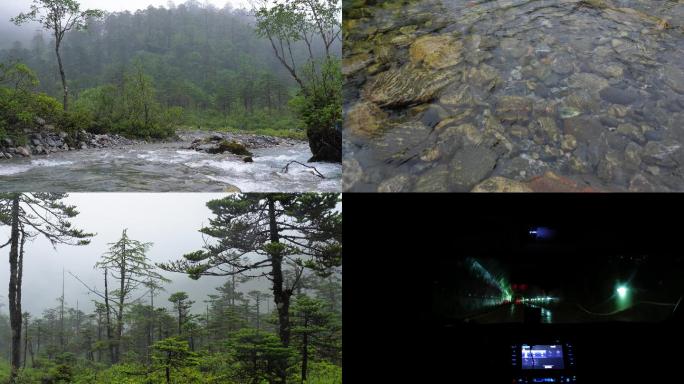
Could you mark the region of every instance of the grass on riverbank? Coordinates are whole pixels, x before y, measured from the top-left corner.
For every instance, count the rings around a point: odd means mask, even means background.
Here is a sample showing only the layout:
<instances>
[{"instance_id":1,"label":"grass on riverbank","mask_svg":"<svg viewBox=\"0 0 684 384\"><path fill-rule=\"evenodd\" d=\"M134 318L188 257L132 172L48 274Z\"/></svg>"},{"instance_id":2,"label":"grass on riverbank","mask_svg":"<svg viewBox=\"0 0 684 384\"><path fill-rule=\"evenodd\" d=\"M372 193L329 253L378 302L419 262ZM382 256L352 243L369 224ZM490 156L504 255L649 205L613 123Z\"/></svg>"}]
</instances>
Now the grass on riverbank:
<instances>
[{"instance_id":1,"label":"grass on riverbank","mask_svg":"<svg viewBox=\"0 0 684 384\"><path fill-rule=\"evenodd\" d=\"M186 111L184 118L184 123L180 130L198 130L254 134L289 138L303 140L307 140L306 131L303 124L294 114L287 110L275 110L261 109L249 112L241 111L236 111L228 115L224 115L220 113L207 111L196 111L198 112Z\"/></svg>"}]
</instances>

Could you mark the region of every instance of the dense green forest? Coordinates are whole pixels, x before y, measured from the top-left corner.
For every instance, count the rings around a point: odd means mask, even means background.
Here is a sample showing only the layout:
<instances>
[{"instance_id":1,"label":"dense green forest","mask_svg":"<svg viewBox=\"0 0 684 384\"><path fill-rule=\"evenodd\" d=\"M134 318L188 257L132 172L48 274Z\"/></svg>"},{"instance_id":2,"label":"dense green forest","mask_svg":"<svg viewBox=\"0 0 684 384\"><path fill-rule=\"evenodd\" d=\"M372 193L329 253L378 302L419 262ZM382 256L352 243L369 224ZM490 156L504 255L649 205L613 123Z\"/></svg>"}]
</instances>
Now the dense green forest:
<instances>
[{"instance_id":1,"label":"dense green forest","mask_svg":"<svg viewBox=\"0 0 684 384\"><path fill-rule=\"evenodd\" d=\"M101 277L97 287L88 285L81 276L69 274L93 296L94 311L85 311L63 294L56 298L55 306L36 314L21 311L21 293L24 257L31 257L30 241L41 236L55 244L87 247L94 234L72 227L71 220L78 215L77 207L64 203L65 194L43 193L0 193L0 224L10 229L9 238L2 247L8 247L10 264L9 317L3 309L0 315L0 381L14 383L263 383L341 383L342 352L341 227L340 196L336 194L240 194L209 201L207 205L213 214L208 224L199 229L208 239L204 248L185 255L170 255L167 263L153 263L147 255L152 243L129 237L125 228L118 239L112 239L94 267L93 273ZM159 296L174 274L168 272L180 272L196 279L206 276L225 276L222 284L206 297L195 297L185 292L163 292L168 299L160 302ZM268 289L244 289L243 284L255 278L267 281ZM190 310L197 301L202 311Z\"/></svg>"},{"instance_id":2,"label":"dense green forest","mask_svg":"<svg viewBox=\"0 0 684 384\"><path fill-rule=\"evenodd\" d=\"M144 10L108 13L98 10L83 10L75 0L34 0L36 7L11 19L14 23L35 29L35 22L41 23L29 45L18 42L0 52L0 139L25 140L25 131L34 129L36 119L47 120L48 125L76 136L79 131L98 133L116 133L131 137L159 139L171 137L178 128L249 132L308 139L315 159L339 161L341 154L341 86L339 26L339 7L335 2L292 0L281 4L265 2L253 10L232 9L228 6L221 9L191 0L177 6L149 7Z\"/></svg>"}]
</instances>

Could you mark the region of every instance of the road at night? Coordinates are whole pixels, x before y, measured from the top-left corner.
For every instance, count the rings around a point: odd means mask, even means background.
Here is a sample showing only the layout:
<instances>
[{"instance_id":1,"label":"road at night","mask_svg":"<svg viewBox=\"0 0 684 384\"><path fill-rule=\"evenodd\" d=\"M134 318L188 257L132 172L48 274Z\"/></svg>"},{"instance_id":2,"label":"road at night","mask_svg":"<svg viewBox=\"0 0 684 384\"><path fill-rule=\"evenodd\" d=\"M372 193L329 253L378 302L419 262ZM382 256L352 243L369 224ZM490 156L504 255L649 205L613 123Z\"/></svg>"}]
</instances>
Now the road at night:
<instances>
[{"instance_id":1,"label":"road at night","mask_svg":"<svg viewBox=\"0 0 684 384\"><path fill-rule=\"evenodd\" d=\"M554 304L541 307L541 323L563 323L609 321L644 321L648 322L665 320L674 306L639 303L621 311L614 305L608 305L601 311L596 310L591 314L583 310L574 303L560 302ZM469 316L469 321L485 324L494 323L524 323L524 308L530 306L521 304L503 304L489 311Z\"/></svg>"}]
</instances>

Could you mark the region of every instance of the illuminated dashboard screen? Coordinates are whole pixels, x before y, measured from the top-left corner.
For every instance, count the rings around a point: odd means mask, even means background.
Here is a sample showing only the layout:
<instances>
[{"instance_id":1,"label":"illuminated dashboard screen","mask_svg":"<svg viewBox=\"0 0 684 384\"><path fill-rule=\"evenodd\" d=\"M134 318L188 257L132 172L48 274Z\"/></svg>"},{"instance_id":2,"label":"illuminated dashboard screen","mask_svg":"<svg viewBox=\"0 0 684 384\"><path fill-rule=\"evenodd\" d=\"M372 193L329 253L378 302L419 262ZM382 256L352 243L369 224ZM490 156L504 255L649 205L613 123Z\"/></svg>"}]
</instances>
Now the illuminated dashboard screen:
<instances>
[{"instance_id":1,"label":"illuminated dashboard screen","mask_svg":"<svg viewBox=\"0 0 684 384\"><path fill-rule=\"evenodd\" d=\"M537 370L554 369L564 369L562 345L529 345L523 344L521 349L522 359L522 369L533 369Z\"/></svg>"}]
</instances>

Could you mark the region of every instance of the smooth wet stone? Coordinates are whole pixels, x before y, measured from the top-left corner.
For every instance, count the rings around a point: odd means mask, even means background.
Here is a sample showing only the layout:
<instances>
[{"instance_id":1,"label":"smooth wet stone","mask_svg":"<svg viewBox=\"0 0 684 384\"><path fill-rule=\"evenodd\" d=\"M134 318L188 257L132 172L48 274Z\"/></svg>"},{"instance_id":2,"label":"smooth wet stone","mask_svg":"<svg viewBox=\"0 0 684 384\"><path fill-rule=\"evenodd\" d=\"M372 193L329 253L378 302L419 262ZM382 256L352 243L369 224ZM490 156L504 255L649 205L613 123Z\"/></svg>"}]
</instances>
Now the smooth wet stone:
<instances>
[{"instance_id":1,"label":"smooth wet stone","mask_svg":"<svg viewBox=\"0 0 684 384\"><path fill-rule=\"evenodd\" d=\"M554 116L557 114L559 107L557 102L552 100L535 100L533 107L533 114L539 116L543 115L548 116Z\"/></svg>"},{"instance_id":2,"label":"smooth wet stone","mask_svg":"<svg viewBox=\"0 0 684 384\"><path fill-rule=\"evenodd\" d=\"M498 71L493 67L486 64L482 64L477 68L470 68L466 75L467 82L468 81L475 86L488 91L496 87L500 82L500 76Z\"/></svg>"},{"instance_id":3,"label":"smooth wet stone","mask_svg":"<svg viewBox=\"0 0 684 384\"><path fill-rule=\"evenodd\" d=\"M533 178L526 183L534 192L600 192L597 189L579 184L578 182L569 178L560 176L552 171L547 171L544 175Z\"/></svg>"},{"instance_id":4,"label":"smooth wet stone","mask_svg":"<svg viewBox=\"0 0 684 384\"><path fill-rule=\"evenodd\" d=\"M481 147L466 147L457 152L451 160L450 165L449 183L453 191L464 192L471 190L474 186L489 175L496 165L497 157L494 152L487 148Z\"/></svg>"},{"instance_id":5,"label":"smooth wet stone","mask_svg":"<svg viewBox=\"0 0 684 384\"><path fill-rule=\"evenodd\" d=\"M387 118L387 114L381 110L378 106L372 103L363 101L355 103L345 114L344 125L344 129L350 131L353 135L362 136L371 136L378 133L382 129Z\"/></svg>"},{"instance_id":6,"label":"smooth wet stone","mask_svg":"<svg viewBox=\"0 0 684 384\"><path fill-rule=\"evenodd\" d=\"M418 38L410 45L409 54L412 63L416 65L421 64L433 70L437 70L457 65L462 61L462 55L463 43L450 35L440 35L436 36L430 35L426 35Z\"/></svg>"},{"instance_id":7,"label":"smooth wet stone","mask_svg":"<svg viewBox=\"0 0 684 384\"><path fill-rule=\"evenodd\" d=\"M532 99L527 97L515 96L504 96L499 98L496 105L496 115L499 120L511 122L525 122L529 120L529 116L532 109Z\"/></svg>"},{"instance_id":8,"label":"smooth wet stone","mask_svg":"<svg viewBox=\"0 0 684 384\"><path fill-rule=\"evenodd\" d=\"M379 184L377 191L380 192L410 192L411 177L408 175L401 174L403 175L398 175L384 181Z\"/></svg>"},{"instance_id":9,"label":"smooth wet stone","mask_svg":"<svg viewBox=\"0 0 684 384\"><path fill-rule=\"evenodd\" d=\"M618 118L618 119L626 117L630 110L629 107L624 106L615 104L616 105L611 105L608 109L608 115L614 118Z\"/></svg>"},{"instance_id":10,"label":"smooth wet stone","mask_svg":"<svg viewBox=\"0 0 684 384\"><path fill-rule=\"evenodd\" d=\"M381 136L374 138L371 142L372 149L374 156L387 162L394 161L402 162L413 157L417 157L422 150L420 146L424 144L431 131L429 127L419 121L407 121L407 122L390 126Z\"/></svg>"},{"instance_id":11,"label":"smooth wet stone","mask_svg":"<svg viewBox=\"0 0 684 384\"><path fill-rule=\"evenodd\" d=\"M555 56L552 62L551 69L554 72L561 75L568 75L575 72L575 68L572 57L568 55L559 55Z\"/></svg>"},{"instance_id":12,"label":"smooth wet stone","mask_svg":"<svg viewBox=\"0 0 684 384\"><path fill-rule=\"evenodd\" d=\"M439 165L426 171L418 176L414 186L414 192L448 192L448 184L449 170L447 165Z\"/></svg>"},{"instance_id":13,"label":"smooth wet stone","mask_svg":"<svg viewBox=\"0 0 684 384\"><path fill-rule=\"evenodd\" d=\"M576 138L572 135L570 134L566 134L565 136L564 134L561 143L561 147L564 151L569 152L573 151L577 146L577 142Z\"/></svg>"},{"instance_id":14,"label":"smooth wet stone","mask_svg":"<svg viewBox=\"0 0 684 384\"><path fill-rule=\"evenodd\" d=\"M483 134L472 124L468 123L455 126L451 126L445 129L438 135L442 139L452 137L456 137L460 139L463 145L470 146L475 146L481 144L483 140Z\"/></svg>"},{"instance_id":15,"label":"smooth wet stone","mask_svg":"<svg viewBox=\"0 0 684 384\"><path fill-rule=\"evenodd\" d=\"M642 149L639 145L633 142L627 144L624 150L625 162L628 168L634 169L638 169L641 163L641 159Z\"/></svg>"},{"instance_id":16,"label":"smooth wet stone","mask_svg":"<svg viewBox=\"0 0 684 384\"><path fill-rule=\"evenodd\" d=\"M548 117L538 117L532 124L531 122L530 128L533 129L535 140L538 144L546 143L555 144L559 142L561 137L561 132L556 123L555 119Z\"/></svg>"},{"instance_id":17,"label":"smooth wet stone","mask_svg":"<svg viewBox=\"0 0 684 384\"><path fill-rule=\"evenodd\" d=\"M614 150L623 151L629 142L632 142L627 137L618 133L614 131L610 131L605 134L605 139L607 144L610 149Z\"/></svg>"},{"instance_id":18,"label":"smooth wet stone","mask_svg":"<svg viewBox=\"0 0 684 384\"><path fill-rule=\"evenodd\" d=\"M679 166L681 158L681 151L682 145L676 141L670 140L665 140L663 141L649 142L645 145L642 159L645 164L654 165L665 167L672 167Z\"/></svg>"},{"instance_id":19,"label":"smooth wet stone","mask_svg":"<svg viewBox=\"0 0 684 384\"><path fill-rule=\"evenodd\" d=\"M640 128L634 125L629 123L621 124L617 127L617 132L640 144L645 144L646 140Z\"/></svg>"},{"instance_id":20,"label":"smooth wet stone","mask_svg":"<svg viewBox=\"0 0 684 384\"><path fill-rule=\"evenodd\" d=\"M392 46L388 44L383 45L379 45L373 48L376 63L380 63L384 64L392 61L397 50Z\"/></svg>"},{"instance_id":21,"label":"smooth wet stone","mask_svg":"<svg viewBox=\"0 0 684 384\"><path fill-rule=\"evenodd\" d=\"M669 65L664 68L663 73L665 83L678 93L684 94L684 70L673 65Z\"/></svg>"},{"instance_id":22,"label":"smooth wet stone","mask_svg":"<svg viewBox=\"0 0 684 384\"><path fill-rule=\"evenodd\" d=\"M487 179L474 187L471 192L517 193L532 192L534 191L525 184L521 182L503 177L499 176L495 176Z\"/></svg>"},{"instance_id":23,"label":"smooth wet stone","mask_svg":"<svg viewBox=\"0 0 684 384\"><path fill-rule=\"evenodd\" d=\"M435 127L435 131L440 131L447 127L460 124L471 119L475 115L475 111L472 109L467 108L454 110L449 111L449 117L439 122Z\"/></svg>"},{"instance_id":24,"label":"smooth wet stone","mask_svg":"<svg viewBox=\"0 0 684 384\"><path fill-rule=\"evenodd\" d=\"M342 73L345 77L353 74L365 68L370 65L374 61L371 55L367 53L362 53L346 57L342 61Z\"/></svg>"},{"instance_id":25,"label":"smooth wet stone","mask_svg":"<svg viewBox=\"0 0 684 384\"><path fill-rule=\"evenodd\" d=\"M582 113L580 109L575 107L571 107L565 106L566 107L562 107L558 108L559 116L562 119L567 119L581 115Z\"/></svg>"},{"instance_id":26,"label":"smooth wet stone","mask_svg":"<svg viewBox=\"0 0 684 384\"><path fill-rule=\"evenodd\" d=\"M646 132L644 132L644 136L646 140L651 141L660 141L664 139L664 131L660 130L656 130L650 129L651 130L646 130Z\"/></svg>"},{"instance_id":27,"label":"smooth wet stone","mask_svg":"<svg viewBox=\"0 0 684 384\"><path fill-rule=\"evenodd\" d=\"M344 159L343 162L343 179L342 177L343 190L348 190L352 188L355 184L363 179L363 172L361 166L357 160L352 158L353 159Z\"/></svg>"},{"instance_id":28,"label":"smooth wet stone","mask_svg":"<svg viewBox=\"0 0 684 384\"><path fill-rule=\"evenodd\" d=\"M599 163L597 170L597 174L600 179L607 183L620 182L620 180L615 180L625 177L621 171L623 164L622 158L618 152L612 151L608 151L605 155L603 159Z\"/></svg>"},{"instance_id":29,"label":"smooth wet stone","mask_svg":"<svg viewBox=\"0 0 684 384\"><path fill-rule=\"evenodd\" d=\"M660 192L664 190L663 188L659 188L652 182L651 182L647 176L641 173L636 173L631 179L629 183L628 192Z\"/></svg>"},{"instance_id":30,"label":"smooth wet stone","mask_svg":"<svg viewBox=\"0 0 684 384\"><path fill-rule=\"evenodd\" d=\"M598 97L588 91L582 90L577 90L571 93L564 98L559 109L560 113L572 111L575 114L578 110L581 113L586 113L594 111L598 108ZM560 118L563 118L562 114Z\"/></svg>"},{"instance_id":31,"label":"smooth wet stone","mask_svg":"<svg viewBox=\"0 0 684 384\"><path fill-rule=\"evenodd\" d=\"M408 64L398 68L393 68L379 74L366 85L362 90L362 94L366 99L376 103L381 107L396 107L424 103L433 99L439 91L455 80L454 74L447 71L436 71L420 69L412 65Z\"/></svg>"},{"instance_id":32,"label":"smooth wet stone","mask_svg":"<svg viewBox=\"0 0 684 384\"><path fill-rule=\"evenodd\" d=\"M629 88L627 89L622 89L610 86L600 91L601 98L613 104L629 105L635 102L639 98L639 94L634 90Z\"/></svg>"},{"instance_id":33,"label":"smooth wet stone","mask_svg":"<svg viewBox=\"0 0 684 384\"><path fill-rule=\"evenodd\" d=\"M568 85L572 88L583 90L592 93L598 93L603 89L609 86L608 81L604 78L594 74L590 73L575 73L568 78Z\"/></svg>"},{"instance_id":34,"label":"smooth wet stone","mask_svg":"<svg viewBox=\"0 0 684 384\"><path fill-rule=\"evenodd\" d=\"M595 70L602 75L610 78L614 78L618 79L623 77L624 71L623 67L619 65L611 65L605 66L601 65L597 65Z\"/></svg>"},{"instance_id":35,"label":"smooth wet stone","mask_svg":"<svg viewBox=\"0 0 684 384\"><path fill-rule=\"evenodd\" d=\"M509 128L508 133L513 137L520 139L529 138L530 135L527 127L521 125L515 124Z\"/></svg>"},{"instance_id":36,"label":"smooth wet stone","mask_svg":"<svg viewBox=\"0 0 684 384\"><path fill-rule=\"evenodd\" d=\"M448 118L449 114L444 108L436 104L432 104L424 111L420 118L421 122L431 128L435 127L438 123L442 121L446 118Z\"/></svg>"},{"instance_id":37,"label":"smooth wet stone","mask_svg":"<svg viewBox=\"0 0 684 384\"><path fill-rule=\"evenodd\" d=\"M519 58L525 54L528 50L525 44L521 41L517 39L513 38L505 38L501 40L500 45L501 50L507 55L514 58Z\"/></svg>"},{"instance_id":38,"label":"smooth wet stone","mask_svg":"<svg viewBox=\"0 0 684 384\"><path fill-rule=\"evenodd\" d=\"M598 141L605 130L601 123L596 118L585 116L579 116L563 120L563 129L564 133L573 135L578 141L587 142L598 142Z\"/></svg>"}]
</instances>

